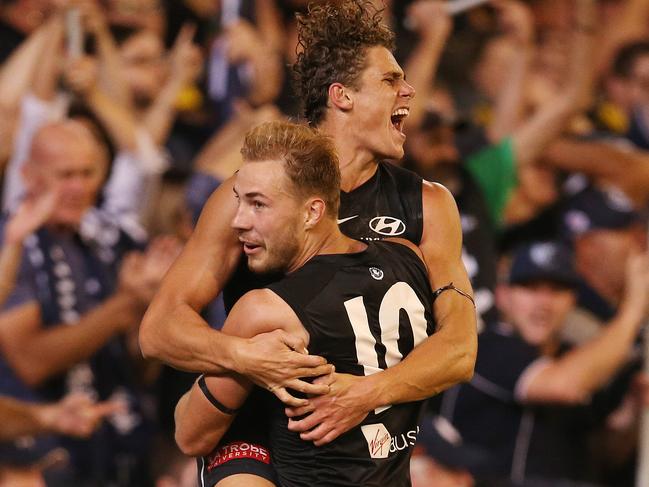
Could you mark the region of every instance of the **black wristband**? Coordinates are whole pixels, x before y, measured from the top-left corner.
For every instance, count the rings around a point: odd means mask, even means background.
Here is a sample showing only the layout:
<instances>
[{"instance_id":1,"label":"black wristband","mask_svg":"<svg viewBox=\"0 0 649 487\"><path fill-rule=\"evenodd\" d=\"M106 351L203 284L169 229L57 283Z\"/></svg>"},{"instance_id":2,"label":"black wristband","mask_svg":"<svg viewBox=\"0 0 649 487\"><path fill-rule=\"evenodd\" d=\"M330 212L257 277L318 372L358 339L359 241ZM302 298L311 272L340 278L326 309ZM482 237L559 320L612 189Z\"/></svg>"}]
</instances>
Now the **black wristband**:
<instances>
[{"instance_id":1,"label":"black wristband","mask_svg":"<svg viewBox=\"0 0 649 487\"><path fill-rule=\"evenodd\" d=\"M214 407L220 411L225 414L232 415L238 412L238 409L232 409L227 407L215 398L209 390L206 384L204 375L201 375L198 380L198 384L205 397L207 398Z\"/></svg>"}]
</instances>

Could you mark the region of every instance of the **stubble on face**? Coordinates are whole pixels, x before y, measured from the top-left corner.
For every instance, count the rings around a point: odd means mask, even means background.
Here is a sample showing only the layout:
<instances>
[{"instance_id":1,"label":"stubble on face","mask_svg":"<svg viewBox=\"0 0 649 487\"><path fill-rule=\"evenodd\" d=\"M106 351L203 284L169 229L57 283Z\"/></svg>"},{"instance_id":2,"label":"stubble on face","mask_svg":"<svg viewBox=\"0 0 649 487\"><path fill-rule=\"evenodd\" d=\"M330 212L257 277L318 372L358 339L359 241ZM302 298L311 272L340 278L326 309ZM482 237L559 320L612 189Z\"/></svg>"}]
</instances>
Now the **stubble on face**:
<instances>
[{"instance_id":1,"label":"stubble on face","mask_svg":"<svg viewBox=\"0 0 649 487\"><path fill-rule=\"evenodd\" d=\"M248 256L248 266L251 271L257 274L267 274L286 273L299 251L297 218L286 219L281 230L269 237L265 238L263 252L258 256L252 255Z\"/></svg>"}]
</instances>

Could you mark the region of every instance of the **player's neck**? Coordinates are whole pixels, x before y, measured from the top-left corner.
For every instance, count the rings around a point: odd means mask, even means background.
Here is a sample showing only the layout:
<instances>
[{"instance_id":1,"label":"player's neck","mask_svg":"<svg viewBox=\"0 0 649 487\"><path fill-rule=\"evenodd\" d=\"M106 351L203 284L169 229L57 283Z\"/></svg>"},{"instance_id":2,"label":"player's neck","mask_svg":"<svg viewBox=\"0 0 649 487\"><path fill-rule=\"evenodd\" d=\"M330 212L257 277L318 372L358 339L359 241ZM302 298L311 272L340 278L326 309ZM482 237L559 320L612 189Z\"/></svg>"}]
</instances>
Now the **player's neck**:
<instances>
[{"instance_id":1,"label":"player's neck","mask_svg":"<svg viewBox=\"0 0 649 487\"><path fill-rule=\"evenodd\" d=\"M330 230L323 237L320 243L318 253L319 255L332 254L338 254L355 253L360 252L368 246L360 241L352 239L343 234L339 229L336 221L331 221Z\"/></svg>"},{"instance_id":2,"label":"player's neck","mask_svg":"<svg viewBox=\"0 0 649 487\"><path fill-rule=\"evenodd\" d=\"M354 137L349 135L354 133L353 128L338 120L330 121L326 120L318 127L321 132L326 134L332 138L339 160L339 164L341 175L341 190L349 192L360 186L372 177L376 171L378 162L374 154L357 142Z\"/></svg>"},{"instance_id":3,"label":"player's neck","mask_svg":"<svg viewBox=\"0 0 649 487\"><path fill-rule=\"evenodd\" d=\"M291 273L301 267L314 257L318 255L344 254L361 252L368 246L364 243L350 238L341 233L335 220L332 220L309 234L301 250L289 267L287 273Z\"/></svg>"},{"instance_id":4,"label":"player's neck","mask_svg":"<svg viewBox=\"0 0 649 487\"><path fill-rule=\"evenodd\" d=\"M376 173L378 166L376 159L372 158L368 159L363 154L357 154L349 159L344 159L340 156L341 190L345 192L349 192L359 187L371 178Z\"/></svg>"}]
</instances>

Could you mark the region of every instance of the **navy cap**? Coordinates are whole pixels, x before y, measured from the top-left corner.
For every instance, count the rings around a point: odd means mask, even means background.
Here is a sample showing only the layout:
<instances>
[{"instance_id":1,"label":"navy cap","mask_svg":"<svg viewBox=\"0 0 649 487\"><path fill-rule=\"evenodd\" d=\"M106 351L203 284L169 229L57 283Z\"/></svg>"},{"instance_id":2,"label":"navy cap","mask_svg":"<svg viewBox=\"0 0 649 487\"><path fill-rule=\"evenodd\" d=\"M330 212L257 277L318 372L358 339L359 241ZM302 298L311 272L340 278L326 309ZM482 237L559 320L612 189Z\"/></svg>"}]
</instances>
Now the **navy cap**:
<instances>
[{"instance_id":1,"label":"navy cap","mask_svg":"<svg viewBox=\"0 0 649 487\"><path fill-rule=\"evenodd\" d=\"M580 279L574 268L573 257L571 252L565 245L554 242L537 242L527 244L519 248L514 254L511 265L509 279L510 284L524 284L539 281L547 281L562 284L573 287L578 285Z\"/></svg>"},{"instance_id":2,"label":"navy cap","mask_svg":"<svg viewBox=\"0 0 649 487\"><path fill-rule=\"evenodd\" d=\"M570 239L596 229L626 229L641 220L641 214L634 210L632 203L625 194L618 190L610 190L604 191L589 187L567 200L561 223L563 235Z\"/></svg>"},{"instance_id":3,"label":"navy cap","mask_svg":"<svg viewBox=\"0 0 649 487\"><path fill-rule=\"evenodd\" d=\"M421 422L418 440L419 444L424 447L425 452L439 463L449 468L457 470L467 470L474 474L486 473L493 469L493 463L492 453L483 447L465 443L460 434L450 422L441 416L425 416Z\"/></svg>"}]
</instances>

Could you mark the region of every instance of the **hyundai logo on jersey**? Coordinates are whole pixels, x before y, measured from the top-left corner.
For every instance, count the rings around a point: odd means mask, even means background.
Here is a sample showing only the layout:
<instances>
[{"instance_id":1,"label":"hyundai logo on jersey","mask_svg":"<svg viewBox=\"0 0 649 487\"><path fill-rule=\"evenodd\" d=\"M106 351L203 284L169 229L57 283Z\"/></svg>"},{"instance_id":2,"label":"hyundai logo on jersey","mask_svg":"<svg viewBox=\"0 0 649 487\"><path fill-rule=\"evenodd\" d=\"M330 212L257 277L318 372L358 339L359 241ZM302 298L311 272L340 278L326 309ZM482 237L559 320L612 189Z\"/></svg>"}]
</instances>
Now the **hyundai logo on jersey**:
<instances>
[{"instance_id":1,"label":"hyundai logo on jersey","mask_svg":"<svg viewBox=\"0 0 649 487\"><path fill-rule=\"evenodd\" d=\"M386 236L397 236L402 234L406 231L406 226L404 222L396 218L387 216L380 216L372 219L369 223L370 229L379 234Z\"/></svg>"}]
</instances>

